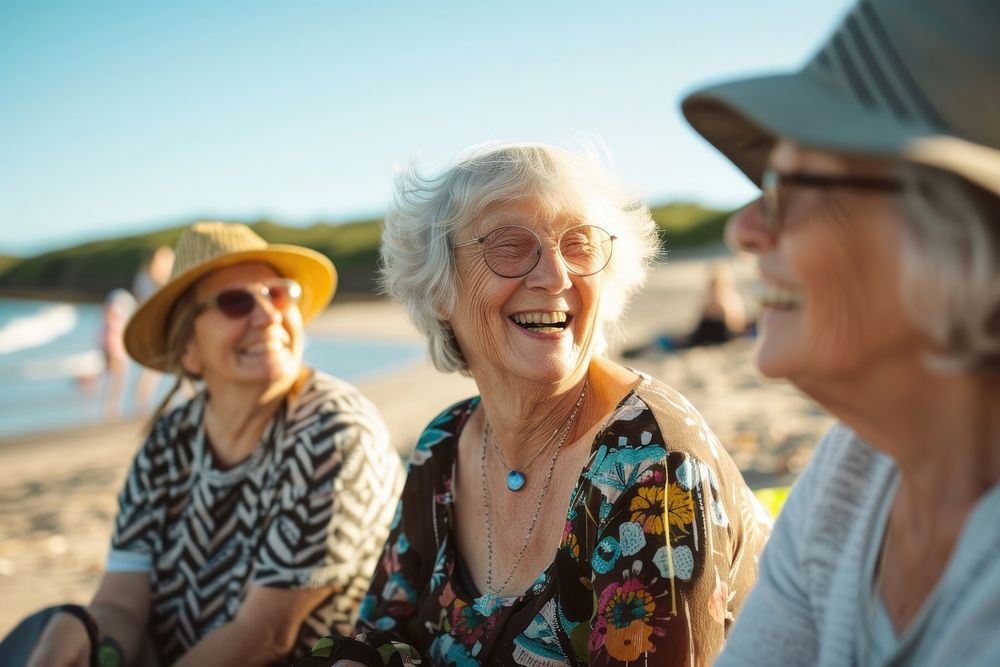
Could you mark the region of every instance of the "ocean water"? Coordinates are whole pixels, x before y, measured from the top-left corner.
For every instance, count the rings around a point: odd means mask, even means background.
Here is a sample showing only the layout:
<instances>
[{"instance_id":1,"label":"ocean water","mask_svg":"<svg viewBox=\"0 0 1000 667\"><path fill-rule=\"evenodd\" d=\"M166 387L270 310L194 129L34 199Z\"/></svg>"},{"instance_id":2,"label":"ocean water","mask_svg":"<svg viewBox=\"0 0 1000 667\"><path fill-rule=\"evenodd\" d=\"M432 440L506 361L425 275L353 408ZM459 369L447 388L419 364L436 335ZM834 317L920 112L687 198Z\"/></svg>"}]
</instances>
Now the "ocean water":
<instances>
[{"instance_id":1,"label":"ocean water","mask_svg":"<svg viewBox=\"0 0 1000 667\"><path fill-rule=\"evenodd\" d=\"M103 382L99 372L104 362L99 350L102 306L98 304L76 304L0 299L0 438L59 428L98 423L104 419ZM305 357L308 365L355 383L368 376L391 371L419 360L423 354L423 346L417 343L395 343L327 336L307 335ZM133 400L141 367L131 364L121 412L128 416L134 409ZM169 390L170 378L163 377L156 387L154 398L161 398Z\"/></svg>"}]
</instances>

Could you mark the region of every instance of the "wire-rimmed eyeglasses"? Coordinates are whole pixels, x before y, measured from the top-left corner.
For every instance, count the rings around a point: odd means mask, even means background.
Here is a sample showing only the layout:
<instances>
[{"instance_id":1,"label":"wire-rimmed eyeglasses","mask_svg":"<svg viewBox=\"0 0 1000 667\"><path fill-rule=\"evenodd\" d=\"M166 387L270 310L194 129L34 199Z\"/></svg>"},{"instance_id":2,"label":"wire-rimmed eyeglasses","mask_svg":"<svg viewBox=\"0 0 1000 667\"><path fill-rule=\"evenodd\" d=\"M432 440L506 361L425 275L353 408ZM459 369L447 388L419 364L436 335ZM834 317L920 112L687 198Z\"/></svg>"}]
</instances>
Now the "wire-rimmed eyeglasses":
<instances>
[{"instance_id":1,"label":"wire-rimmed eyeglasses","mask_svg":"<svg viewBox=\"0 0 1000 667\"><path fill-rule=\"evenodd\" d=\"M540 238L532 229L517 225L508 225L499 227L482 236L454 245L453 249L478 244L485 264L497 275L507 278L517 278L528 274L536 267L542 254ZM557 243L560 255L568 271L579 276L589 276L602 271L610 261L615 237L602 228L594 225L578 225L567 229L559 235Z\"/></svg>"},{"instance_id":2,"label":"wire-rimmed eyeglasses","mask_svg":"<svg viewBox=\"0 0 1000 667\"><path fill-rule=\"evenodd\" d=\"M793 186L826 189L851 189L869 192L900 193L903 189L903 183L898 179L886 176L838 175L829 175L810 173L783 173L768 167L762 174L762 202L765 226L769 232L774 233L780 231L783 225L784 211L784 187L789 185Z\"/></svg>"}]
</instances>

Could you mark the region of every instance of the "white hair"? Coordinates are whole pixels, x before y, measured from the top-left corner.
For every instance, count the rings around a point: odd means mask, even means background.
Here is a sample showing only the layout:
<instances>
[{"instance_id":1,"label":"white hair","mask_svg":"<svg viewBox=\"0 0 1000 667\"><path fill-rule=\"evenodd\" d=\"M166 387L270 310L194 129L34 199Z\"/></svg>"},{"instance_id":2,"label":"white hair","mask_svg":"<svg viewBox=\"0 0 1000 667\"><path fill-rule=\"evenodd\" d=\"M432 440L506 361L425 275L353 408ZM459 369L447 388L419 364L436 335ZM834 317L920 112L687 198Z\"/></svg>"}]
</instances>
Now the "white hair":
<instances>
[{"instance_id":1,"label":"white hair","mask_svg":"<svg viewBox=\"0 0 1000 667\"><path fill-rule=\"evenodd\" d=\"M901 259L901 286L904 306L910 318L933 342L938 351L927 361L933 369L956 372L1000 371L1000 199L956 175L929 167L905 163L901 167L904 184L903 205L906 216Z\"/></svg>"},{"instance_id":2,"label":"white hair","mask_svg":"<svg viewBox=\"0 0 1000 667\"><path fill-rule=\"evenodd\" d=\"M627 303L642 284L659 249L656 229L648 208L634 195L623 188L593 156L585 157L554 146L529 143L489 143L472 147L439 175L424 176L413 162L398 175L393 204L384 221L381 246L381 285L383 292L403 305L419 330L427 335L431 359L439 371L468 373L468 367L448 322L457 298L457 277L452 247L459 230L476 223L491 205L529 201L541 208L543 215L566 214L601 227L616 237L610 262L604 270L605 280L597 320L593 352L606 354L609 337L616 334L617 323Z\"/></svg>"}]
</instances>

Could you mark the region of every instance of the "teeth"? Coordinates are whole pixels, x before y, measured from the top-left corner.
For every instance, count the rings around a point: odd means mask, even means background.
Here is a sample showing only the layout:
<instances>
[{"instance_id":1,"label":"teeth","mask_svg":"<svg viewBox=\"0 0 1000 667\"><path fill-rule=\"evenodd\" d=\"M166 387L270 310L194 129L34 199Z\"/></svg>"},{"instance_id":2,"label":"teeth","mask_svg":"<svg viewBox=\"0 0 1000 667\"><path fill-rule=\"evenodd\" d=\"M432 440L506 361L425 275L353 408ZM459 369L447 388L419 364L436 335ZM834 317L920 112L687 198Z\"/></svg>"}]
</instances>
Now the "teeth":
<instances>
[{"instance_id":1,"label":"teeth","mask_svg":"<svg viewBox=\"0 0 1000 667\"><path fill-rule=\"evenodd\" d=\"M245 354L254 354L264 352L268 350L280 350L286 348L286 342L279 340L271 340L267 341L263 341L249 346L243 349Z\"/></svg>"},{"instance_id":2,"label":"teeth","mask_svg":"<svg viewBox=\"0 0 1000 667\"><path fill-rule=\"evenodd\" d=\"M568 320L566 312L561 311L521 313L515 313L512 317L513 321L521 325L534 324L553 324L564 323Z\"/></svg>"},{"instance_id":3,"label":"teeth","mask_svg":"<svg viewBox=\"0 0 1000 667\"><path fill-rule=\"evenodd\" d=\"M761 287L758 298L761 304L766 307L787 308L794 308L801 305L801 295L792 290L771 284L768 284Z\"/></svg>"}]
</instances>

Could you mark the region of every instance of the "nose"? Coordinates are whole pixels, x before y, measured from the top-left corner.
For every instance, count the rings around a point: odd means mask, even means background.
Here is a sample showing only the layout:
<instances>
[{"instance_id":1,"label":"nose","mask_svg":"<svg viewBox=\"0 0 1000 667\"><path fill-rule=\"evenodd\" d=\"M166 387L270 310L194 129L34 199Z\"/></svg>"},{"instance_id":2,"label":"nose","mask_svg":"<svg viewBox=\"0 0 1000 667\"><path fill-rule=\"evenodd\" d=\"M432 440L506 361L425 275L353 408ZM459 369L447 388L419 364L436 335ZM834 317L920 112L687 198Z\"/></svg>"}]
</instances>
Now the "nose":
<instances>
[{"instance_id":1,"label":"nose","mask_svg":"<svg viewBox=\"0 0 1000 667\"><path fill-rule=\"evenodd\" d=\"M557 245L553 243L543 243L538 263L527 275L525 280L528 287L543 289L552 293L557 293L569 289L572 285L568 269Z\"/></svg>"},{"instance_id":2,"label":"nose","mask_svg":"<svg viewBox=\"0 0 1000 667\"><path fill-rule=\"evenodd\" d=\"M768 230L765 224L762 201L758 199L735 212L727 222L724 234L726 243L731 249L760 254L773 247L775 240L774 234Z\"/></svg>"},{"instance_id":3,"label":"nose","mask_svg":"<svg viewBox=\"0 0 1000 667\"><path fill-rule=\"evenodd\" d=\"M280 309L275 306L270 297L256 292L255 295L255 306L250 316L252 324L269 324L275 321L280 321L283 315Z\"/></svg>"}]
</instances>

